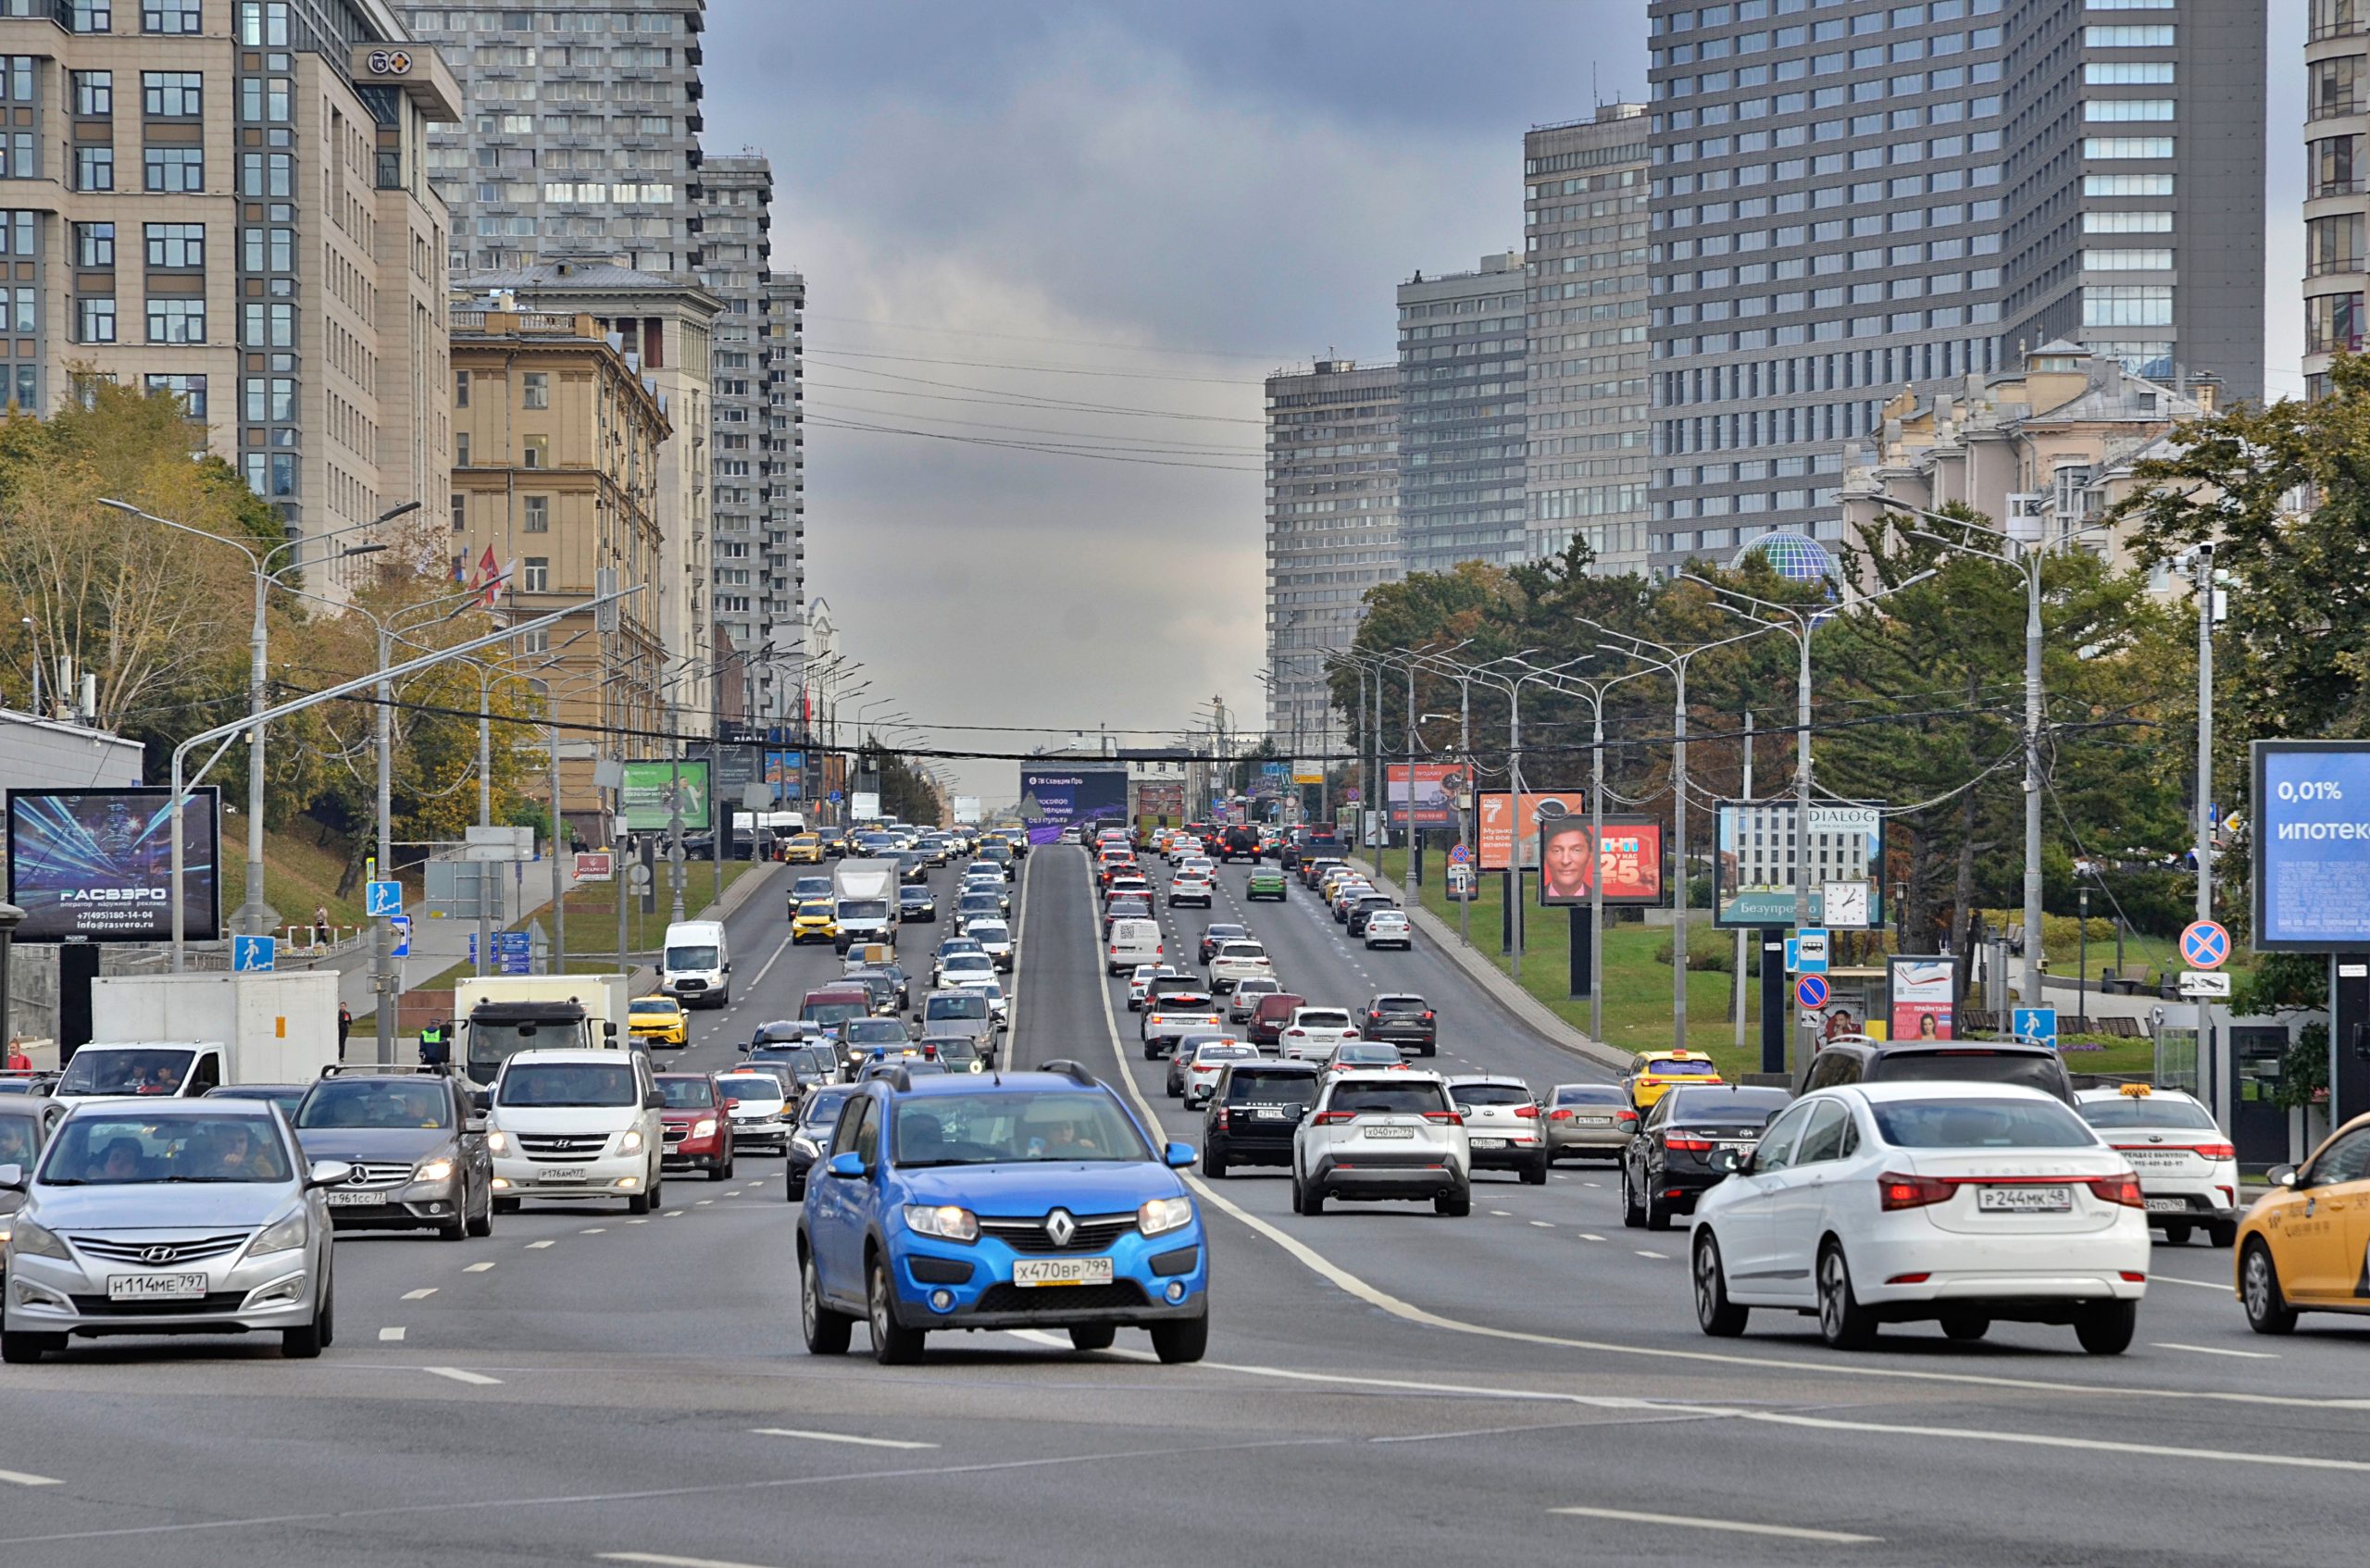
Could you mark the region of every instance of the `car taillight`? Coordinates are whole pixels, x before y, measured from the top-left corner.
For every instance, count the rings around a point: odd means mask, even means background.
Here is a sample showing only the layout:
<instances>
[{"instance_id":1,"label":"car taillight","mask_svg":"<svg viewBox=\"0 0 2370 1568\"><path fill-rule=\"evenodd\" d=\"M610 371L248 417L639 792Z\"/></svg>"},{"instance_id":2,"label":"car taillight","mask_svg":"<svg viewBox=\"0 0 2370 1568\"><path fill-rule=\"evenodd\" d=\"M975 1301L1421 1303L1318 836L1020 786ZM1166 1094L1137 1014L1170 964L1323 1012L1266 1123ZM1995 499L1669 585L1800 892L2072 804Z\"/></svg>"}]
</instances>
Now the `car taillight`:
<instances>
[{"instance_id":1,"label":"car taillight","mask_svg":"<svg viewBox=\"0 0 2370 1568\"><path fill-rule=\"evenodd\" d=\"M1536 1119L1539 1114L1539 1108L1534 1104L1525 1104L1515 1107L1514 1115L1519 1119Z\"/></svg>"},{"instance_id":2,"label":"car taillight","mask_svg":"<svg viewBox=\"0 0 2370 1568\"><path fill-rule=\"evenodd\" d=\"M1452 1112L1428 1112L1423 1114L1425 1119L1428 1122L1441 1125L1458 1126L1466 1125L1463 1117L1459 1113Z\"/></svg>"},{"instance_id":3,"label":"car taillight","mask_svg":"<svg viewBox=\"0 0 2370 1568\"><path fill-rule=\"evenodd\" d=\"M1369 1015L1370 1024L1378 1024L1381 1020L1381 1013L1370 1011Z\"/></svg>"},{"instance_id":4,"label":"car taillight","mask_svg":"<svg viewBox=\"0 0 2370 1568\"><path fill-rule=\"evenodd\" d=\"M1343 1029L1343 1039L1357 1039L1359 1032L1353 1026Z\"/></svg>"},{"instance_id":5,"label":"car taillight","mask_svg":"<svg viewBox=\"0 0 2370 1568\"><path fill-rule=\"evenodd\" d=\"M1712 1140L1690 1138L1671 1137L1665 1139L1665 1150L1696 1152L1709 1152L1714 1146Z\"/></svg>"},{"instance_id":6,"label":"car taillight","mask_svg":"<svg viewBox=\"0 0 2370 1568\"><path fill-rule=\"evenodd\" d=\"M2145 1209L2146 1201L2137 1178L2133 1174L2127 1172L2109 1176L2091 1179L2087 1184L2094 1196L2105 1202L2140 1209Z\"/></svg>"},{"instance_id":7,"label":"car taillight","mask_svg":"<svg viewBox=\"0 0 2370 1568\"><path fill-rule=\"evenodd\" d=\"M1229 1126L1230 1119L1229 1113L1227 1107L1221 1106L1216 1110L1216 1127L1219 1130L1227 1130Z\"/></svg>"},{"instance_id":8,"label":"car taillight","mask_svg":"<svg viewBox=\"0 0 2370 1568\"><path fill-rule=\"evenodd\" d=\"M1635 1122L1639 1120L1639 1114L1633 1108L1623 1107L1616 1112L1616 1120L1624 1122Z\"/></svg>"},{"instance_id":9,"label":"car taillight","mask_svg":"<svg viewBox=\"0 0 2370 1568\"><path fill-rule=\"evenodd\" d=\"M1952 1184L1937 1177L1886 1172L1878 1177L1880 1206L1885 1211L1907 1210L1948 1201L1953 1191Z\"/></svg>"},{"instance_id":10,"label":"car taillight","mask_svg":"<svg viewBox=\"0 0 2370 1568\"><path fill-rule=\"evenodd\" d=\"M1421 1014L1422 1020L1428 1023L1434 1021L1435 1016L1434 1013L1428 1010Z\"/></svg>"},{"instance_id":11,"label":"car taillight","mask_svg":"<svg viewBox=\"0 0 2370 1568\"><path fill-rule=\"evenodd\" d=\"M2212 1161L2226 1161L2237 1158L2234 1145L2227 1143L2194 1145L2194 1153Z\"/></svg>"},{"instance_id":12,"label":"car taillight","mask_svg":"<svg viewBox=\"0 0 2370 1568\"><path fill-rule=\"evenodd\" d=\"M1570 1109L1557 1109L1549 1113L1548 1119L1560 1121L1571 1119L1574 1114Z\"/></svg>"},{"instance_id":13,"label":"car taillight","mask_svg":"<svg viewBox=\"0 0 2370 1568\"><path fill-rule=\"evenodd\" d=\"M1317 1114L1314 1120L1316 1126L1328 1126L1347 1124L1354 1120L1356 1113L1338 1111L1328 1111Z\"/></svg>"}]
</instances>

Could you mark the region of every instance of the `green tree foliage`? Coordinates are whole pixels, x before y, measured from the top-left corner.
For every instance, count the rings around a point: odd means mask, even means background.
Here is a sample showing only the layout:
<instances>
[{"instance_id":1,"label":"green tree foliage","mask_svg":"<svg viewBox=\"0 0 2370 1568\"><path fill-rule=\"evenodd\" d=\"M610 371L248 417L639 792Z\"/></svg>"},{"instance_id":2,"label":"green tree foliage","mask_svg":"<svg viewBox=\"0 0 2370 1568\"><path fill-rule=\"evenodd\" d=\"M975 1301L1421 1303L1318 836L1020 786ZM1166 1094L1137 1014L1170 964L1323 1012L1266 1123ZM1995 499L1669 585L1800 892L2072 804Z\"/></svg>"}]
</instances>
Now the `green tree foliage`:
<instances>
[{"instance_id":1,"label":"green tree foliage","mask_svg":"<svg viewBox=\"0 0 2370 1568\"><path fill-rule=\"evenodd\" d=\"M859 751L858 774L876 774L879 780L880 803L883 814L906 823L920 826L943 826L940 799L930 782L912 762L880 745L877 740L867 737Z\"/></svg>"}]
</instances>

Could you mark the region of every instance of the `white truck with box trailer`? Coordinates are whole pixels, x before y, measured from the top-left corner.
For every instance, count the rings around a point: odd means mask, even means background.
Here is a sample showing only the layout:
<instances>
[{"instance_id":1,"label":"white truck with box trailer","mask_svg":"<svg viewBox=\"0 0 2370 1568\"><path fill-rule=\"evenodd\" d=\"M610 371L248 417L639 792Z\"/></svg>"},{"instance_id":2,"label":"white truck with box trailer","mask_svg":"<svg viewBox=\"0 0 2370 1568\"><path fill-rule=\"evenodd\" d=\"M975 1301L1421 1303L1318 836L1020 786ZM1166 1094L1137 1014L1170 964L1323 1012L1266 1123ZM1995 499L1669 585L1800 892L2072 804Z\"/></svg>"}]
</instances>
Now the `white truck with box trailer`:
<instances>
[{"instance_id":1,"label":"white truck with box trailer","mask_svg":"<svg viewBox=\"0 0 2370 1568\"><path fill-rule=\"evenodd\" d=\"M193 1097L229 1084L309 1083L340 1059L338 974L321 971L101 977L92 983L93 1040L75 1052L53 1091L60 1099L130 1094Z\"/></svg>"},{"instance_id":2,"label":"white truck with box trailer","mask_svg":"<svg viewBox=\"0 0 2370 1568\"><path fill-rule=\"evenodd\" d=\"M872 942L894 944L900 880L899 863L886 859L842 859L833 869L835 915L838 927L835 948L843 954L852 945Z\"/></svg>"},{"instance_id":3,"label":"white truck with box trailer","mask_svg":"<svg viewBox=\"0 0 2370 1568\"><path fill-rule=\"evenodd\" d=\"M473 1083L491 1086L507 1056L521 1049L626 1047L632 978L625 974L574 974L552 976L493 976L466 977L455 983L454 1024L457 1035L453 1063Z\"/></svg>"}]
</instances>

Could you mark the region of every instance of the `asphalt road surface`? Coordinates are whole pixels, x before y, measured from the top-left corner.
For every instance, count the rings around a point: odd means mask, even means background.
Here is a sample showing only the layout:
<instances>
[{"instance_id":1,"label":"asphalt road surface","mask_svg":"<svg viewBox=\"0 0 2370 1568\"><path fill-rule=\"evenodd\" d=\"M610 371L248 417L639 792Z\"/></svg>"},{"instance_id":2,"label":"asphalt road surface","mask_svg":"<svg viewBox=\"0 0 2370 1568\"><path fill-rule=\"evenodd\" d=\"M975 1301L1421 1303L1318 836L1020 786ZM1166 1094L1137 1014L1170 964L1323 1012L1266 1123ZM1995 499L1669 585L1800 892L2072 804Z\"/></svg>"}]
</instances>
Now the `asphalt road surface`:
<instances>
[{"instance_id":1,"label":"asphalt road surface","mask_svg":"<svg viewBox=\"0 0 2370 1568\"><path fill-rule=\"evenodd\" d=\"M312 1564L516 1568L612 1562L762 1568L817 1563L1412 1562L2319 1563L2349 1557L2360 1536L2351 1503L2370 1473L2370 1333L2322 1316L2285 1341L2249 1335L2215 1251L2159 1247L2134 1349L2120 1359L2082 1355L2070 1330L2002 1324L1984 1343L1954 1344L1926 1325L1891 1328L1864 1355L1827 1351L1807 1321L1759 1313L1746 1338L1714 1342L1694 1327L1682 1234L1623 1230L1609 1170L1566 1164L1541 1188L1483 1174L1469 1218L1439 1218L1426 1205L1334 1204L1319 1218L1293 1216L1280 1170L1195 1183L1212 1227L1214 1333L1205 1363L1161 1368L1138 1333L1098 1354L1033 1332L938 1336L918 1367L808 1358L799 1347L792 1226L778 1161L744 1156L731 1183L670 1178L660 1214L532 1205L481 1241L355 1236L338 1241L338 1344L317 1363L284 1362L268 1339L107 1339L0 1375L0 1565ZM1216 910L1163 911L1173 954L1212 918L1246 920L1292 990L1353 1007L1380 989L1421 991L1441 1016L1441 1070L1514 1072L1539 1087L1598 1074L1518 1027L1432 952L1366 953L1306 895L1245 907L1242 867L1227 867ZM1085 856L1066 845L1029 857L1021 897L1015 1062L1076 1057L1126 1086L1175 1139L1200 1139L1140 1051L1119 982L1102 976ZM801 992L840 968L829 948L787 948L782 867L730 921L738 973L731 1008L696 1014L686 1065L725 1067L757 1022L794 1014ZM906 931L909 958L935 944L928 927Z\"/></svg>"}]
</instances>

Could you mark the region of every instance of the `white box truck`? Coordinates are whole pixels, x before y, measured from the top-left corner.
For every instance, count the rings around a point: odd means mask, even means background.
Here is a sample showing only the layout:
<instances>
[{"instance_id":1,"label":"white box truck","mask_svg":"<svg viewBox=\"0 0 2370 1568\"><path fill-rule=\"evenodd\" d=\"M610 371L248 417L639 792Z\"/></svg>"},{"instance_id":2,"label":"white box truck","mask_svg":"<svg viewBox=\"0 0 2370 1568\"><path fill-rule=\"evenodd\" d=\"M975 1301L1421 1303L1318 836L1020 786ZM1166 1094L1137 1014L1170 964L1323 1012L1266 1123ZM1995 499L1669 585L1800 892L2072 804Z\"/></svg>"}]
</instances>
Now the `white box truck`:
<instances>
[{"instance_id":1,"label":"white box truck","mask_svg":"<svg viewBox=\"0 0 2370 1568\"><path fill-rule=\"evenodd\" d=\"M838 934L834 946L842 954L855 943L874 942L893 943L899 896L899 863L885 859L843 859L833 868L834 900Z\"/></svg>"},{"instance_id":2,"label":"white box truck","mask_svg":"<svg viewBox=\"0 0 2370 1568\"><path fill-rule=\"evenodd\" d=\"M455 983L454 1023L458 1037L453 1063L475 1084L491 1085L506 1057L520 1049L627 1047L631 977L621 974L549 976L494 976L466 977Z\"/></svg>"},{"instance_id":3,"label":"white box truck","mask_svg":"<svg viewBox=\"0 0 2370 1568\"><path fill-rule=\"evenodd\" d=\"M332 971L101 977L93 982L93 1040L77 1051L53 1092L59 1098L135 1094L194 1097L224 1084L308 1083L341 1057L338 1033L339 976Z\"/></svg>"}]
</instances>

